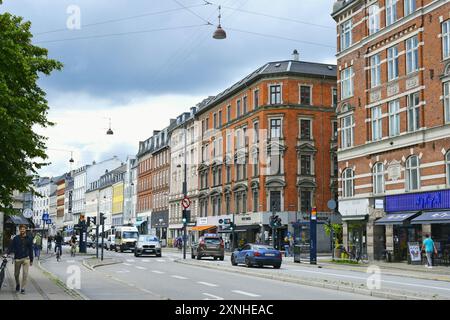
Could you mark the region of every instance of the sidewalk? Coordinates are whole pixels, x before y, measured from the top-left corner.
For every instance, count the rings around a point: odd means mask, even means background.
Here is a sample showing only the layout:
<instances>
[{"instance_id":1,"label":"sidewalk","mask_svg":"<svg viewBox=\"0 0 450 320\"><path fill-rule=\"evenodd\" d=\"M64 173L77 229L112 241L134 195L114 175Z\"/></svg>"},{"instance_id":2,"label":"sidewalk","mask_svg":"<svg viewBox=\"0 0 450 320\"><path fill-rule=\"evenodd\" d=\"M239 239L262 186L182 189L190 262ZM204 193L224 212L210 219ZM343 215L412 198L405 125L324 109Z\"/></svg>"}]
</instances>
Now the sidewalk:
<instances>
[{"instance_id":1,"label":"sidewalk","mask_svg":"<svg viewBox=\"0 0 450 320\"><path fill-rule=\"evenodd\" d=\"M25 295L15 292L14 266L9 258L9 262L7 266L3 286L0 291L0 300L82 300L82 298L74 292L66 287L63 283L41 268L38 260L35 260L29 271L28 281ZM41 260L47 256L48 255L41 255Z\"/></svg>"}]
</instances>

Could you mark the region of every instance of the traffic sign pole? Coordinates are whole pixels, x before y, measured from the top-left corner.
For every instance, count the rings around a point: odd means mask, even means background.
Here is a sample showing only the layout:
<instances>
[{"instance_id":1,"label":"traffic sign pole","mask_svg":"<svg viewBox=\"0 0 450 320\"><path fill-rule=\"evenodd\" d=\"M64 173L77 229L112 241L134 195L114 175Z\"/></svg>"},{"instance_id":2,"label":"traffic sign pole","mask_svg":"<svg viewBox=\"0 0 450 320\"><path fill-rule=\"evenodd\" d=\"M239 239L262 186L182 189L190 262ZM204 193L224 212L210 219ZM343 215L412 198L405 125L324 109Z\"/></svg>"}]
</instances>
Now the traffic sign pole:
<instances>
[{"instance_id":1,"label":"traffic sign pole","mask_svg":"<svg viewBox=\"0 0 450 320\"><path fill-rule=\"evenodd\" d=\"M310 264L317 264L317 210L315 206L311 211L310 224Z\"/></svg>"}]
</instances>

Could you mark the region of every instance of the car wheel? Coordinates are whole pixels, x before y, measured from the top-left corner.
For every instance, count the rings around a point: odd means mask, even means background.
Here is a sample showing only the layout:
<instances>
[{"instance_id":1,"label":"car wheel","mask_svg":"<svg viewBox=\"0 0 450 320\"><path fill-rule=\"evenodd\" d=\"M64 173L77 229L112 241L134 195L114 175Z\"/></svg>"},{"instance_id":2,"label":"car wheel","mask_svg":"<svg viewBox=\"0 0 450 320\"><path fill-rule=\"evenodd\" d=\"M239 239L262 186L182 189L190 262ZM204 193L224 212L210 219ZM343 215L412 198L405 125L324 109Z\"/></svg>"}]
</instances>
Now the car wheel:
<instances>
[{"instance_id":1,"label":"car wheel","mask_svg":"<svg viewBox=\"0 0 450 320\"><path fill-rule=\"evenodd\" d=\"M160 254L157 254L156 257L161 257L162 256L161 252Z\"/></svg>"},{"instance_id":2,"label":"car wheel","mask_svg":"<svg viewBox=\"0 0 450 320\"><path fill-rule=\"evenodd\" d=\"M245 259L245 264L247 268L250 268L252 266L251 263L250 258L247 256Z\"/></svg>"},{"instance_id":3,"label":"car wheel","mask_svg":"<svg viewBox=\"0 0 450 320\"><path fill-rule=\"evenodd\" d=\"M219 259L222 261L224 261L224 256L221 256Z\"/></svg>"},{"instance_id":4,"label":"car wheel","mask_svg":"<svg viewBox=\"0 0 450 320\"><path fill-rule=\"evenodd\" d=\"M134 254L135 257L138 257L137 251L135 251Z\"/></svg>"},{"instance_id":5,"label":"car wheel","mask_svg":"<svg viewBox=\"0 0 450 320\"><path fill-rule=\"evenodd\" d=\"M120 252L123 253L124 251L122 247L120 247Z\"/></svg>"},{"instance_id":6,"label":"car wheel","mask_svg":"<svg viewBox=\"0 0 450 320\"><path fill-rule=\"evenodd\" d=\"M115 246L115 249L114 247L115 252L118 252L117 246Z\"/></svg>"},{"instance_id":7,"label":"car wheel","mask_svg":"<svg viewBox=\"0 0 450 320\"><path fill-rule=\"evenodd\" d=\"M197 260L201 260L201 257L199 253L197 256Z\"/></svg>"},{"instance_id":8,"label":"car wheel","mask_svg":"<svg viewBox=\"0 0 450 320\"><path fill-rule=\"evenodd\" d=\"M275 270L276 269L280 269L281 265L282 264L276 264L278 265L274 265Z\"/></svg>"},{"instance_id":9,"label":"car wheel","mask_svg":"<svg viewBox=\"0 0 450 320\"><path fill-rule=\"evenodd\" d=\"M213 257L215 261L216 260L217 260L218 257Z\"/></svg>"},{"instance_id":10,"label":"car wheel","mask_svg":"<svg viewBox=\"0 0 450 320\"><path fill-rule=\"evenodd\" d=\"M232 255L231 258L231 264L234 266L238 265L237 264L235 260L234 255Z\"/></svg>"}]
</instances>

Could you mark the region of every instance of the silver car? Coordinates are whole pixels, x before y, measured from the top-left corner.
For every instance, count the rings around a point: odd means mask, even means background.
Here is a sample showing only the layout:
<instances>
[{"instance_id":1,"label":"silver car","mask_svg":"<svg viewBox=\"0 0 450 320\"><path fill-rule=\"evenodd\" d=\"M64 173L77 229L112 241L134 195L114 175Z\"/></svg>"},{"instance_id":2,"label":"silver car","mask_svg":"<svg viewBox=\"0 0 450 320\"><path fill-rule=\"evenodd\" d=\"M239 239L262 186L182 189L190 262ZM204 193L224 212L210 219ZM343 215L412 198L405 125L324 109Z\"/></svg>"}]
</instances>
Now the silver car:
<instances>
[{"instance_id":1,"label":"silver car","mask_svg":"<svg viewBox=\"0 0 450 320\"><path fill-rule=\"evenodd\" d=\"M158 257L161 257L162 253L161 252L161 245L160 241L156 236L148 235L140 235L137 242L135 247L134 254L136 257L140 256L144 254L154 254Z\"/></svg>"}]
</instances>

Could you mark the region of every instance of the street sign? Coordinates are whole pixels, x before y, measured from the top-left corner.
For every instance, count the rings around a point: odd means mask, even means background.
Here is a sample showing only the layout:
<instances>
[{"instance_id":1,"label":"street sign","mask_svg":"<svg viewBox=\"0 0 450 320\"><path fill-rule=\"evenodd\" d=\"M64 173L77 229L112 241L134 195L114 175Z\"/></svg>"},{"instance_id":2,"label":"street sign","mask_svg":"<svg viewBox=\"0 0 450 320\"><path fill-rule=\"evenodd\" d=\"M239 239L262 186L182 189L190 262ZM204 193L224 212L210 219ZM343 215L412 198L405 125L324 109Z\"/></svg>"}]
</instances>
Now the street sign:
<instances>
[{"instance_id":1,"label":"street sign","mask_svg":"<svg viewBox=\"0 0 450 320\"><path fill-rule=\"evenodd\" d=\"M47 219L46 222L46 223L50 225L51 223L52 225L52 220L51 219Z\"/></svg>"},{"instance_id":2,"label":"street sign","mask_svg":"<svg viewBox=\"0 0 450 320\"><path fill-rule=\"evenodd\" d=\"M32 218L33 212L31 209L28 208L23 211L23 216L28 219L31 218Z\"/></svg>"},{"instance_id":3,"label":"street sign","mask_svg":"<svg viewBox=\"0 0 450 320\"><path fill-rule=\"evenodd\" d=\"M42 216L42 220L44 220L45 221L49 219L49 214L48 213L44 213Z\"/></svg>"},{"instance_id":4,"label":"street sign","mask_svg":"<svg viewBox=\"0 0 450 320\"><path fill-rule=\"evenodd\" d=\"M187 197L185 197L181 202L182 205L184 209L186 209L190 207L191 202L189 198Z\"/></svg>"},{"instance_id":5,"label":"street sign","mask_svg":"<svg viewBox=\"0 0 450 320\"><path fill-rule=\"evenodd\" d=\"M332 199L328 201L327 204L327 205L330 210L334 210L337 206L336 201Z\"/></svg>"}]
</instances>

